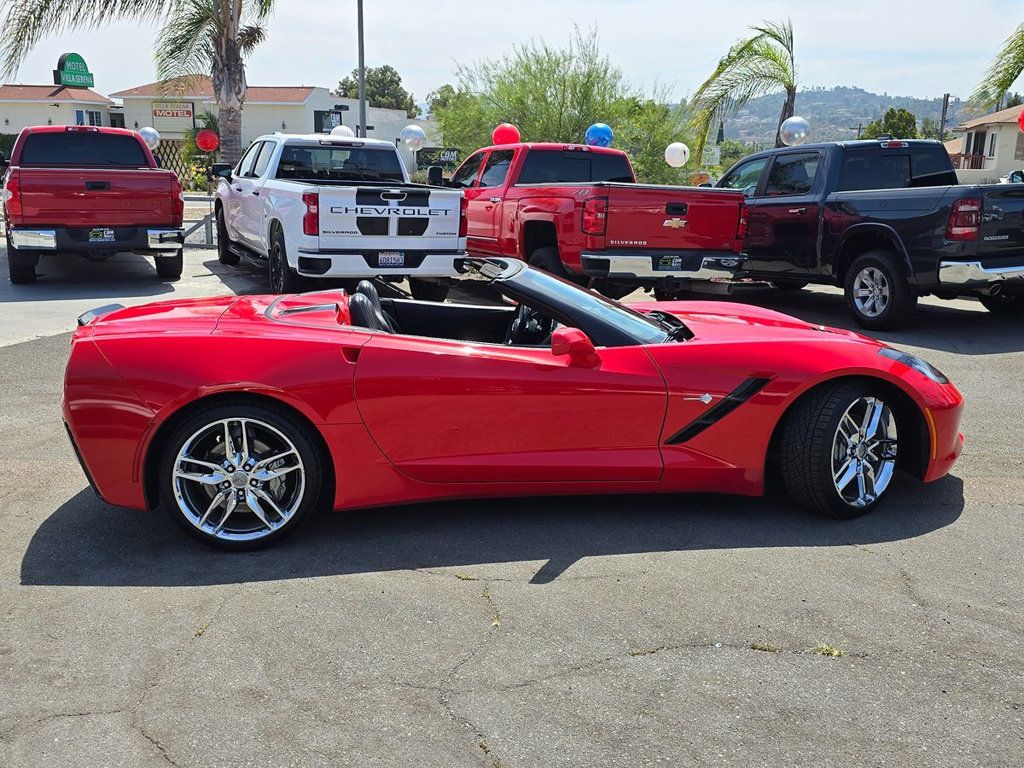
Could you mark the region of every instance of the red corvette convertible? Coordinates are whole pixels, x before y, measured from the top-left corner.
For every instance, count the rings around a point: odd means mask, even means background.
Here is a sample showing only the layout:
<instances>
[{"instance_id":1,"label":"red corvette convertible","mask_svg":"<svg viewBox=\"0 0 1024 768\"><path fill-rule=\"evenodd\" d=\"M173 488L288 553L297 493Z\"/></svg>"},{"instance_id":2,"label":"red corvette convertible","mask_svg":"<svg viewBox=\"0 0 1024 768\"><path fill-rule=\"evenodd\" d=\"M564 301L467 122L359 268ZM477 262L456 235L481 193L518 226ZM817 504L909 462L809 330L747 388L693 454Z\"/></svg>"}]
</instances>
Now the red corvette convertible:
<instances>
[{"instance_id":1,"label":"red corvette convertible","mask_svg":"<svg viewBox=\"0 0 1024 768\"><path fill-rule=\"evenodd\" d=\"M941 373L924 361L852 332L814 325L765 309L721 302L663 302L624 306L513 260L468 260L464 280L484 281L507 301L492 307L379 298L369 282L350 295L342 291L170 301L135 308L103 307L81 316L66 372L63 407L68 430L92 486L108 503L141 509L163 506L185 529L205 542L233 549L265 544L290 532L320 504L341 510L443 498L559 494L716 492L759 496L771 472L799 504L829 516L862 515L882 500L898 468L926 482L947 474L961 450L961 394Z\"/></svg>"}]
</instances>

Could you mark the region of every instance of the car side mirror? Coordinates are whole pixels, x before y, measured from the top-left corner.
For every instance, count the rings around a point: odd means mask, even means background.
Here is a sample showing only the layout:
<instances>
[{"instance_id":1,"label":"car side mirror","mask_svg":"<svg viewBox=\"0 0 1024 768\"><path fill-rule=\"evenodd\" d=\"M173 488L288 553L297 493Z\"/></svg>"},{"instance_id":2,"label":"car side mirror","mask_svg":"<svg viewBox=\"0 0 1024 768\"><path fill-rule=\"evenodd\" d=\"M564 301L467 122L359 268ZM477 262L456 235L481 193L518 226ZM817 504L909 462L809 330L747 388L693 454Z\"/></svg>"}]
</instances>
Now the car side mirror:
<instances>
[{"instance_id":1,"label":"car side mirror","mask_svg":"<svg viewBox=\"0 0 1024 768\"><path fill-rule=\"evenodd\" d=\"M430 186L445 186L443 175L443 170L441 166L429 166L427 170L427 181Z\"/></svg>"},{"instance_id":2,"label":"car side mirror","mask_svg":"<svg viewBox=\"0 0 1024 768\"><path fill-rule=\"evenodd\" d=\"M568 356L570 367L595 368L600 364L601 359L593 343L582 330L575 328L562 327L555 330L552 335L551 342L551 351L554 356Z\"/></svg>"},{"instance_id":3,"label":"car side mirror","mask_svg":"<svg viewBox=\"0 0 1024 768\"><path fill-rule=\"evenodd\" d=\"M231 182L233 175L233 169L229 167L229 168L224 169L216 171L216 176L217 176Z\"/></svg>"}]
</instances>

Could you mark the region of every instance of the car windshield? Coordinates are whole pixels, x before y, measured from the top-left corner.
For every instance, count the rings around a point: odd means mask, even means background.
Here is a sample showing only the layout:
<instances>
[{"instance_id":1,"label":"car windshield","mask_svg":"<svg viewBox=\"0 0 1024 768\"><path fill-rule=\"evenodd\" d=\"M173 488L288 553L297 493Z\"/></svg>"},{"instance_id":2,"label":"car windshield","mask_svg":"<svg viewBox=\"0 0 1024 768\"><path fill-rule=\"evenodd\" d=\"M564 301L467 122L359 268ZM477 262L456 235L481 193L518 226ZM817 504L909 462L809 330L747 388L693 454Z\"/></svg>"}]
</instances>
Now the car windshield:
<instances>
[{"instance_id":1,"label":"car windshield","mask_svg":"<svg viewBox=\"0 0 1024 768\"><path fill-rule=\"evenodd\" d=\"M276 175L278 179L344 181L365 181L404 182L404 176L397 152L391 147L302 145L288 144L283 147Z\"/></svg>"}]
</instances>

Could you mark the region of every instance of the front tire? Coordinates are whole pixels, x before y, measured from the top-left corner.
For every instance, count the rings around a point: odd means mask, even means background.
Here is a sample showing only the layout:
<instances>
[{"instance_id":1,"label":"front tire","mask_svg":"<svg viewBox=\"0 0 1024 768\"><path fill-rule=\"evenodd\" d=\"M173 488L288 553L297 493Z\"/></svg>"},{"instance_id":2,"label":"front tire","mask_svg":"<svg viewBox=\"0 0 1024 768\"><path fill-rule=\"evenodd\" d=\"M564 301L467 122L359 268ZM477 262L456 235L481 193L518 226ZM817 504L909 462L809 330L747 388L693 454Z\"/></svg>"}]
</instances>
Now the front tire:
<instances>
[{"instance_id":1,"label":"front tire","mask_svg":"<svg viewBox=\"0 0 1024 768\"><path fill-rule=\"evenodd\" d=\"M433 282L410 277L408 281L411 293L414 299L423 301L444 302L449 293L450 287L446 282Z\"/></svg>"},{"instance_id":2,"label":"front tire","mask_svg":"<svg viewBox=\"0 0 1024 768\"><path fill-rule=\"evenodd\" d=\"M1024 293L1018 294L1000 294L992 296L982 296L978 299L984 307L990 312L998 316L1011 317L1019 317L1024 316Z\"/></svg>"},{"instance_id":3,"label":"front tire","mask_svg":"<svg viewBox=\"0 0 1024 768\"><path fill-rule=\"evenodd\" d=\"M156 270L159 277L169 280L179 280L183 271L183 250L179 249L174 256L162 256L156 257L155 262Z\"/></svg>"},{"instance_id":4,"label":"front tire","mask_svg":"<svg viewBox=\"0 0 1024 768\"><path fill-rule=\"evenodd\" d=\"M229 236L224 217L223 207L218 207L216 213L217 250L218 260L221 264L232 266L238 264L240 260L239 256L231 250L232 243Z\"/></svg>"},{"instance_id":5,"label":"front tire","mask_svg":"<svg viewBox=\"0 0 1024 768\"><path fill-rule=\"evenodd\" d=\"M274 406L238 401L204 408L193 413L176 428L164 448L160 463L160 505L191 535L206 544L223 549L238 550L261 548L290 534L308 517L318 501L322 477L322 460L312 430L289 413Z\"/></svg>"},{"instance_id":6,"label":"front tire","mask_svg":"<svg viewBox=\"0 0 1024 768\"><path fill-rule=\"evenodd\" d=\"M288 264L287 255L283 232L279 226L275 226L272 231L271 244L269 256L269 274L270 292L278 294L287 294L300 292L303 287L303 280Z\"/></svg>"},{"instance_id":7,"label":"front tire","mask_svg":"<svg viewBox=\"0 0 1024 768\"><path fill-rule=\"evenodd\" d=\"M865 514L877 505L890 486L898 461L898 431L891 397L866 382L848 382L824 387L797 402L785 417L779 450L781 475L788 494L800 505L812 511L834 518L851 518Z\"/></svg>"},{"instance_id":8,"label":"front tire","mask_svg":"<svg viewBox=\"0 0 1024 768\"><path fill-rule=\"evenodd\" d=\"M897 254L884 251L873 251L864 254L853 261L847 273L845 283L845 295L851 314L859 326L871 330L888 330L896 328L906 323L916 307L917 299L901 270L897 266Z\"/></svg>"}]
</instances>

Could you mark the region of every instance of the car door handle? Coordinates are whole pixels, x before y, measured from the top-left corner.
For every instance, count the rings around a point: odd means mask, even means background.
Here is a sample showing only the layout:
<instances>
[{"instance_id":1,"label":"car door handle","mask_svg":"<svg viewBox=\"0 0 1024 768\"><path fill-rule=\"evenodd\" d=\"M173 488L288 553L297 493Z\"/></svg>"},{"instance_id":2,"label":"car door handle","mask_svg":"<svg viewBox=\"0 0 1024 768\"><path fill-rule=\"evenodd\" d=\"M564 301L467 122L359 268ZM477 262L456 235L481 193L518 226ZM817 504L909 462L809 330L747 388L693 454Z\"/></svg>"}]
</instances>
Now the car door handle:
<instances>
[{"instance_id":1,"label":"car door handle","mask_svg":"<svg viewBox=\"0 0 1024 768\"><path fill-rule=\"evenodd\" d=\"M490 200L491 203L498 203L502 200L501 199L500 197L491 197Z\"/></svg>"},{"instance_id":2,"label":"car door handle","mask_svg":"<svg viewBox=\"0 0 1024 768\"><path fill-rule=\"evenodd\" d=\"M111 190L111 183L108 181L85 181L85 189L90 190Z\"/></svg>"},{"instance_id":3,"label":"car door handle","mask_svg":"<svg viewBox=\"0 0 1024 768\"><path fill-rule=\"evenodd\" d=\"M252 192L253 195L258 196L260 195L260 191L257 189L252 190Z\"/></svg>"},{"instance_id":4,"label":"car door handle","mask_svg":"<svg viewBox=\"0 0 1024 768\"><path fill-rule=\"evenodd\" d=\"M796 215L805 214L807 210L804 206L800 208L795 208L789 209L788 213Z\"/></svg>"}]
</instances>

